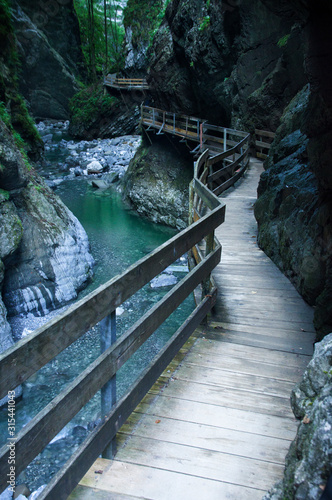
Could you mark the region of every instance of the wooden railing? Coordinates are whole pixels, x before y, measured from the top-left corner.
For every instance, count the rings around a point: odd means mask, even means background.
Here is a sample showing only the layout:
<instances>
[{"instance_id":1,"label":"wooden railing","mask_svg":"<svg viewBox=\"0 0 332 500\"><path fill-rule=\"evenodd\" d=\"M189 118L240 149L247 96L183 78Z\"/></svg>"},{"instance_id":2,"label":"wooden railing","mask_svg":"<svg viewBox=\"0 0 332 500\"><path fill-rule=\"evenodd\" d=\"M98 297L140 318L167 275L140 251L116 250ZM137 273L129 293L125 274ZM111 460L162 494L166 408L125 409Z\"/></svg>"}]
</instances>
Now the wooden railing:
<instances>
[{"instance_id":1,"label":"wooden railing","mask_svg":"<svg viewBox=\"0 0 332 500\"><path fill-rule=\"evenodd\" d=\"M117 89L130 90L148 90L149 88L146 79L142 78L135 78L137 79L129 78L119 78L113 74L109 74L104 79L104 85Z\"/></svg>"},{"instance_id":2,"label":"wooden railing","mask_svg":"<svg viewBox=\"0 0 332 500\"><path fill-rule=\"evenodd\" d=\"M273 140L275 136L275 133L268 131L263 130L255 129L255 135L256 139L255 141L256 155L257 157L262 159L266 159L269 154L269 151L271 147Z\"/></svg>"},{"instance_id":3,"label":"wooden railing","mask_svg":"<svg viewBox=\"0 0 332 500\"><path fill-rule=\"evenodd\" d=\"M125 272L109 281L70 307L61 315L46 324L27 337L22 339L0 356L0 398L6 395L79 338L93 326L102 320L106 350L58 395L15 436L15 474L20 474L26 467L100 389L105 393L114 386L117 371L183 301L190 294L200 289L201 295L194 310L122 398L111 407L102 422L80 446L63 468L55 475L38 499L65 499L77 484L95 460L112 441L117 432L185 342L215 304L217 291L211 276L212 271L220 261L222 247L214 237L214 231L225 219L225 204L207 188L209 166L216 163L206 150L196 162L194 179L190 188L190 223L189 227L128 268ZM110 345L110 337L114 337L115 319L115 309L157 275L188 251L192 253L195 264L186 276L123 335ZM0 450L0 492L7 486L10 451L7 444Z\"/></svg>"},{"instance_id":4,"label":"wooden railing","mask_svg":"<svg viewBox=\"0 0 332 500\"><path fill-rule=\"evenodd\" d=\"M250 141L250 134L232 129L213 125L201 119L164 111L156 108L141 106L141 124L147 131L152 130L157 131L157 135L168 133L199 144L191 151L198 154L208 150L204 179L211 191L217 196L236 182L245 171L249 163Z\"/></svg>"}]
</instances>

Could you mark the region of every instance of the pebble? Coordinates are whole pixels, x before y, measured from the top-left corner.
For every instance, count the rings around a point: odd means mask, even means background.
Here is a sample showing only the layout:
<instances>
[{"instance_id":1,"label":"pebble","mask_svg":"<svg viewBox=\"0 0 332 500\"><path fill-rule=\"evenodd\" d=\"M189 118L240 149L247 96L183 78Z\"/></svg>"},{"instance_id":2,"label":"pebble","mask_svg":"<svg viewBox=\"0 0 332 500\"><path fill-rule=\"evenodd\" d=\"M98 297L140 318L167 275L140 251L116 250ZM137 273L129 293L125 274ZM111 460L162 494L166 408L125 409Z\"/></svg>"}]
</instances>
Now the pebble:
<instances>
[{"instance_id":1,"label":"pebble","mask_svg":"<svg viewBox=\"0 0 332 500\"><path fill-rule=\"evenodd\" d=\"M116 176L113 181L123 178L131 160L134 156L141 142L141 136L124 136L111 139L101 139L89 141L84 140L80 141L67 140L62 137L67 137L69 122L57 122L55 123L46 121L38 123L37 128L45 144L45 150L67 152L66 158L62 161L60 171L52 174L48 180L48 185L54 189L63 181L79 176L95 177L97 176L114 173Z\"/></svg>"}]
</instances>

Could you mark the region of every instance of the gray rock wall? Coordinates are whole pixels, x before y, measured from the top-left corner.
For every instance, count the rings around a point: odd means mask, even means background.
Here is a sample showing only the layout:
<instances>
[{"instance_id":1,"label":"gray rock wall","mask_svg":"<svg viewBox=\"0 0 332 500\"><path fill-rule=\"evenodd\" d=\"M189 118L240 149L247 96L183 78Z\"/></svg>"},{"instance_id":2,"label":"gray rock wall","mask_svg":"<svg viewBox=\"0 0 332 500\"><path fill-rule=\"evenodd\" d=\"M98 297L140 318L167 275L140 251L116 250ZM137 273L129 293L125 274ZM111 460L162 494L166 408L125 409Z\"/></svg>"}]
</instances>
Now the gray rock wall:
<instances>
[{"instance_id":1,"label":"gray rock wall","mask_svg":"<svg viewBox=\"0 0 332 500\"><path fill-rule=\"evenodd\" d=\"M89 252L89 245L86 233L79 222L25 160L23 155L17 148L10 132L0 119L0 162L1 166L0 183L0 257L1 270L0 275L0 290L2 290L2 300L10 315L31 313L37 315L41 315L75 298L78 291L84 287L92 275L93 259ZM1 342L4 347L12 342L6 319L6 312L1 301ZM16 175L16 186L14 181Z\"/></svg>"},{"instance_id":2,"label":"gray rock wall","mask_svg":"<svg viewBox=\"0 0 332 500\"><path fill-rule=\"evenodd\" d=\"M154 138L152 146L146 144L140 147L130 164L123 180L125 197L139 214L155 222L179 229L187 227L188 217L189 184L193 176L193 158L186 159L178 153L173 145L167 139L158 141Z\"/></svg>"},{"instance_id":3,"label":"gray rock wall","mask_svg":"<svg viewBox=\"0 0 332 500\"><path fill-rule=\"evenodd\" d=\"M294 18L285 16L281 18L270 7L260 0L234 2L226 0L222 2L214 0L208 2L181 0L173 0L167 8L165 20L156 35L152 44L150 70L148 80L153 88L153 96L157 105L162 108L200 116L220 125L237 127L251 130L255 127L276 130L284 108L306 82L303 65L303 35L301 25L294 26ZM279 42L285 37L286 43Z\"/></svg>"},{"instance_id":4,"label":"gray rock wall","mask_svg":"<svg viewBox=\"0 0 332 500\"><path fill-rule=\"evenodd\" d=\"M316 344L314 355L307 368L300 383L294 388L291 398L292 407L296 418L300 420L297 436L291 446L287 458L284 479L278 484L265 496L263 500L319 500L332 470L332 334L328 334L320 343Z\"/></svg>"},{"instance_id":5,"label":"gray rock wall","mask_svg":"<svg viewBox=\"0 0 332 500\"><path fill-rule=\"evenodd\" d=\"M78 77L82 61L78 23L74 12L72 0L65 0L61 2L29 2L25 0L17 0L13 5L12 15L18 44L18 51L21 63L20 82L20 90L29 103L31 111L36 118L69 119L68 103L70 98L79 90L76 78Z\"/></svg>"}]
</instances>

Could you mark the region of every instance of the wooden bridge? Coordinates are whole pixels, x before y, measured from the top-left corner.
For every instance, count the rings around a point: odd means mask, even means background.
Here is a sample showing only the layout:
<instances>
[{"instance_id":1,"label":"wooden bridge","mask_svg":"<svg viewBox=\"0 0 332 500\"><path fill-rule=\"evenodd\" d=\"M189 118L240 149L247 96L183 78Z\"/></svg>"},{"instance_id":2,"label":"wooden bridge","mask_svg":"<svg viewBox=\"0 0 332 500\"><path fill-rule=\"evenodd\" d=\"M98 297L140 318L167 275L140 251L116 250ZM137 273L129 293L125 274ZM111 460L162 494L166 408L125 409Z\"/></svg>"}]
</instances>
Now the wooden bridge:
<instances>
[{"instance_id":1,"label":"wooden bridge","mask_svg":"<svg viewBox=\"0 0 332 500\"><path fill-rule=\"evenodd\" d=\"M104 86L119 90L130 90L128 91L137 90L148 90L149 88L146 79L142 78L135 78L137 79L129 78L119 78L114 74L109 74L104 79Z\"/></svg>"},{"instance_id":2,"label":"wooden bridge","mask_svg":"<svg viewBox=\"0 0 332 500\"><path fill-rule=\"evenodd\" d=\"M39 498L64 499L72 492L70 499L148 498L153 499L258 499L281 477L286 453L296 431L296 424L289 406L290 391L310 359L314 337L311 308L306 305L288 281L257 246L253 208L261 165L258 161L249 161L249 134L228 129L212 130L205 122L196 127L196 137L201 153L195 164L194 177L190 187L190 226L69 309L63 315L52 321L2 354L0 360L0 397L5 395L78 338L92 326L104 318L105 352L16 435L17 475L71 419L99 389L103 388L106 406L108 393L114 393L116 372L188 295L195 292L197 307L122 398L109 408L101 424L92 432L61 471L55 475ZM191 256L191 271L123 335L110 345L115 332L115 308L188 250ZM5 445L0 454L0 487L5 488L9 451ZM118 450L114 460L99 458L106 446L113 442L116 435ZM177 126L183 118L175 116L172 133L188 140L178 129L188 133L189 128ZM163 120L155 121L153 129L158 133ZM237 187L231 191L224 191L237 180ZM142 124L147 130L150 126L142 116ZM220 265L221 247L219 240L223 243L223 259ZM208 321L200 325L213 308ZM143 110L152 117L152 108ZM215 195L224 192L222 200ZM227 218L223 225L227 202Z\"/></svg>"}]
</instances>

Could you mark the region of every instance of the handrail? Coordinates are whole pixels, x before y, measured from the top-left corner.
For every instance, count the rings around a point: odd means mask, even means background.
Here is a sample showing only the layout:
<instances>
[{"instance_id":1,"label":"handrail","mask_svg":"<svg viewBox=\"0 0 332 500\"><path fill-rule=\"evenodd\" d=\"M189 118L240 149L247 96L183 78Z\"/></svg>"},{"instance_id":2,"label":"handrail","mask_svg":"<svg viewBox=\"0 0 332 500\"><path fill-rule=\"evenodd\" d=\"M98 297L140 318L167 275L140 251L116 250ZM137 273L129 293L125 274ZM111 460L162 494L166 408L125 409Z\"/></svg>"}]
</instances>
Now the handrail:
<instances>
[{"instance_id":1,"label":"handrail","mask_svg":"<svg viewBox=\"0 0 332 500\"><path fill-rule=\"evenodd\" d=\"M201 119L173 113L156 108L145 106L141 106L141 124L146 131L158 129L157 135L163 132L182 137L189 141L198 142L200 152L208 150L209 157L207 161L205 172L209 188L214 194L219 195L224 191L234 184L245 171L249 163L250 141L251 135L245 132L209 124L207 121ZM206 162L206 158L199 160L200 165ZM197 147L192 151L197 153ZM237 141L233 140L237 137Z\"/></svg>"},{"instance_id":2,"label":"handrail","mask_svg":"<svg viewBox=\"0 0 332 500\"><path fill-rule=\"evenodd\" d=\"M256 136L255 143L256 155L258 158L265 159L268 157L270 148L271 148L272 143L275 136L275 133L270 131L255 129L255 138Z\"/></svg>"},{"instance_id":3,"label":"handrail","mask_svg":"<svg viewBox=\"0 0 332 500\"><path fill-rule=\"evenodd\" d=\"M115 75L107 75L104 79L104 86L108 86L113 88L122 89L126 89L130 90L135 89L141 89L148 90L149 86L145 78L119 78Z\"/></svg>"},{"instance_id":4,"label":"handrail","mask_svg":"<svg viewBox=\"0 0 332 500\"><path fill-rule=\"evenodd\" d=\"M222 154L222 158L211 157L208 147L202 143L202 151L194 166L194 178L190 185L189 226L149 254L69 308L62 314L17 343L0 355L0 398L15 388L104 318L114 317L114 310L187 251L191 254L190 272L118 339L110 346L23 428L15 437L16 474L20 473L100 389L104 389L115 376L118 370L189 295L194 292L197 306L128 391L110 410L101 423L86 439L66 464L53 478L41 494L38 499L65 499L96 459L113 439L119 429L182 346L215 304L217 290L211 274L220 261L222 247L214 235L215 230L225 219L225 205L215 194L224 185L219 183L217 189L212 184L217 180L209 178L215 164L221 171L225 161L232 157L231 165L226 166L228 172L240 164L241 170L245 168L243 147L249 142L248 135L235 146ZM179 124L185 124L185 134L194 129L202 142L202 129L205 123L197 119L160 110L165 129L174 132ZM7 486L9 448L5 444L0 451L0 492ZM235 158L240 147L242 154ZM200 289L201 297L196 293ZM243 132L237 136L243 137Z\"/></svg>"}]
</instances>

